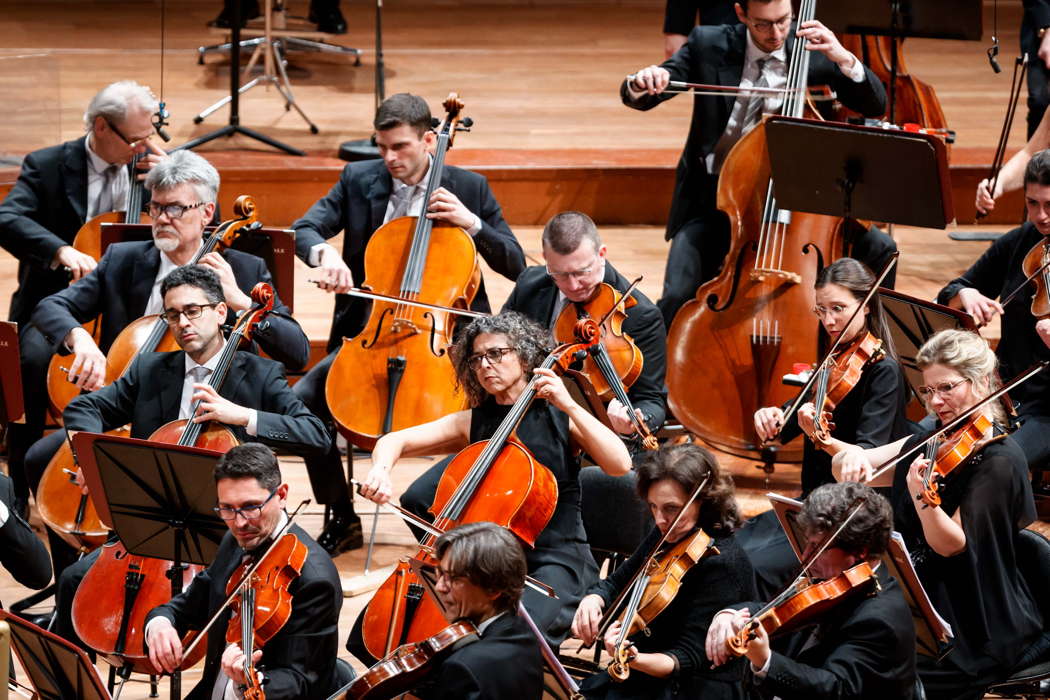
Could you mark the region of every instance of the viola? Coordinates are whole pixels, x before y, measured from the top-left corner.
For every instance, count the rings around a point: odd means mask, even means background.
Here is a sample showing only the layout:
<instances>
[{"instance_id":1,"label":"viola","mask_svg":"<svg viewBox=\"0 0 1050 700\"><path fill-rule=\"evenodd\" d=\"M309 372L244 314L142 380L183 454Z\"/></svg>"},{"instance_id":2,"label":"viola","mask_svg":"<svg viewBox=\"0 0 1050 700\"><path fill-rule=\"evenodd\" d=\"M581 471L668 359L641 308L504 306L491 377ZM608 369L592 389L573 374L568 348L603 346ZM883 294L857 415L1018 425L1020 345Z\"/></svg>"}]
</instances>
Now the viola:
<instances>
[{"instance_id":1,"label":"viola","mask_svg":"<svg viewBox=\"0 0 1050 700\"><path fill-rule=\"evenodd\" d=\"M972 414L968 420L943 441L931 440L927 442L925 456L932 463L922 477L923 489L920 499L926 507L937 507L941 504L940 491L947 477L954 471L965 464L978 452L990 443L1004 439L1005 433L996 434L994 423L981 411Z\"/></svg>"},{"instance_id":2,"label":"viola","mask_svg":"<svg viewBox=\"0 0 1050 700\"><path fill-rule=\"evenodd\" d=\"M375 300L364 330L352 340L345 337L328 374L325 387L326 399L336 424L352 443L369 450L381 434L434 420L464 407L464 397L455 391L455 373L446 350L451 345L454 323L451 313L420 308L412 304ZM396 218L373 232L365 251L366 289L391 297L443 307L469 307L480 284L480 271L473 239L459 227L436 224L425 216ZM467 127L469 121L460 117L463 104L453 92L445 101L446 117L439 130L437 145L427 177L424 202L429 202L432 194L439 187L446 154L458 129Z\"/></svg>"},{"instance_id":3,"label":"viola","mask_svg":"<svg viewBox=\"0 0 1050 700\"><path fill-rule=\"evenodd\" d=\"M757 635L756 630L760 624L770 636L790 633L817 621L843 603L865 596L874 595L881 589L875 571L867 561L855 565L832 578L816 583L800 580L753 616L737 635L726 640L726 648L736 656L746 655L749 644Z\"/></svg>"},{"instance_id":4,"label":"viola","mask_svg":"<svg viewBox=\"0 0 1050 700\"><path fill-rule=\"evenodd\" d=\"M813 440L814 444L821 448L826 448L830 441L830 433L834 428L834 424L830 422L831 413L837 406L859 382L867 366L882 359L885 354L882 341L869 332L859 334L849 344L832 355L818 370L820 374L817 380L814 401L816 420L816 428Z\"/></svg>"},{"instance_id":5,"label":"viola","mask_svg":"<svg viewBox=\"0 0 1050 700\"><path fill-rule=\"evenodd\" d=\"M780 379L791 372L792 358L816 356L819 338L809 310L814 306L814 282L823 262L844 256L846 221L840 218L782 210L773 194L764 124L760 124L738 141L725 160L718 181L717 207L729 217L730 249L718 275L701 286L695 298L683 304L668 329L667 379L669 407L685 428L710 444L734 454L761 457L763 442L755 431L752 416L762 406L782 405L794 397ZM809 55L805 40L797 40L791 56L787 88L794 91L785 96L783 115L801 118L804 107L801 88L807 80ZM801 462L802 446L786 446L779 451L778 461ZM798 23L815 18L815 2L803 2Z\"/></svg>"},{"instance_id":6,"label":"viola","mask_svg":"<svg viewBox=\"0 0 1050 700\"><path fill-rule=\"evenodd\" d=\"M646 449L658 450L658 444L645 422L638 417L626 391L642 372L644 357L629 335L623 331L622 325L627 316L626 309L636 306L637 300L630 294L640 277L624 295L608 284L600 282L593 297L585 303L570 302L560 313L552 331L557 343L581 342L578 332L578 320L588 318L606 318L601 325L601 339L582 354L582 372L588 379L600 399L607 402L614 397L625 407Z\"/></svg>"},{"instance_id":7,"label":"viola","mask_svg":"<svg viewBox=\"0 0 1050 700\"><path fill-rule=\"evenodd\" d=\"M1050 317L1050 243L1044 238L1032 247L1026 255L1022 263L1025 274L1036 285L1032 295L1031 312L1036 319L1042 319Z\"/></svg>"},{"instance_id":8,"label":"viola","mask_svg":"<svg viewBox=\"0 0 1050 700\"><path fill-rule=\"evenodd\" d=\"M446 468L439 482L430 511L435 514L434 532L443 532L465 522L490 521L507 528L530 548L553 514L558 498L557 480L549 469L540 463L513 434L535 396L536 376L525 387L492 437L469 445L456 455ZM438 606L423 594L425 589L406 559L402 559L365 608L362 620L362 637L369 654L381 659L396 647L431 636L447 624ZM578 350L585 350L600 337L597 320L587 319L589 342L558 346L540 366L565 371ZM414 559L437 565L431 553L435 537L431 531L423 540Z\"/></svg>"},{"instance_id":9,"label":"viola","mask_svg":"<svg viewBox=\"0 0 1050 700\"><path fill-rule=\"evenodd\" d=\"M397 697L415 688L454 650L477 639L477 629L472 622L461 620L450 625L424 640L400 646L375 664L353 681L344 697L350 700L385 700Z\"/></svg>"}]
</instances>

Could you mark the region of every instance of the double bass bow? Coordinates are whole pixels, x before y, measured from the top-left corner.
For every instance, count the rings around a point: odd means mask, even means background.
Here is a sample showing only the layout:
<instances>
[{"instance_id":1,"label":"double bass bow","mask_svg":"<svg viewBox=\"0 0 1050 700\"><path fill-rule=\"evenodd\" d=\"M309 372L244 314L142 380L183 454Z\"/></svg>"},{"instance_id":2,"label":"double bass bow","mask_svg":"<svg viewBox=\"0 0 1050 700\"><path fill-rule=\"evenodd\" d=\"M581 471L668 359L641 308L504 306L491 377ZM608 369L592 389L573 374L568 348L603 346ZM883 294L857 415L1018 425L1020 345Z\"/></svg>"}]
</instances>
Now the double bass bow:
<instances>
[{"instance_id":1,"label":"double bass bow","mask_svg":"<svg viewBox=\"0 0 1050 700\"><path fill-rule=\"evenodd\" d=\"M587 302L569 302L561 311L554 325L553 332L556 342L563 343L580 342L584 340L577 335L579 320L585 318L603 318L600 341L589 346L588 351L577 353L583 364L582 372L587 377L599 398L607 402L614 397L624 406L645 449L658 450L657 440L644 421L637 414L627 391L643 370L644 356L632 339L622 328L627 309L638 303L631 293L643 278L639 277L622 294L610 285L603 282L598 285L594 296Z\"/></svg>"},{"instance_id":2,"label":"double bass bow","mask_svg":"<svg viewBox=\"0 0 1050 700\"><path fill-rule=\"evenodd\" d=\"M366 291L377 292L398 301L374 300L366 327L353 339L344 338L326 379L325 396L335 422L353 444L370 449L381 434L424 423L463 408L465 400L453 390L456 378L446 350L451 343L454 324L449 313L417 307L400 301L420 301L439 307L469 307L481 282L474 240L458 226L436 225L423 211L419 217L400 217L381 226L370 238L365 251ZM452 92L444 103L446 117L439 129L435 152L426 177L425 204L440 186L446 153L457 131L469 128L471 121L460 116L464 103Z\"/></svg>"}]
</instances>

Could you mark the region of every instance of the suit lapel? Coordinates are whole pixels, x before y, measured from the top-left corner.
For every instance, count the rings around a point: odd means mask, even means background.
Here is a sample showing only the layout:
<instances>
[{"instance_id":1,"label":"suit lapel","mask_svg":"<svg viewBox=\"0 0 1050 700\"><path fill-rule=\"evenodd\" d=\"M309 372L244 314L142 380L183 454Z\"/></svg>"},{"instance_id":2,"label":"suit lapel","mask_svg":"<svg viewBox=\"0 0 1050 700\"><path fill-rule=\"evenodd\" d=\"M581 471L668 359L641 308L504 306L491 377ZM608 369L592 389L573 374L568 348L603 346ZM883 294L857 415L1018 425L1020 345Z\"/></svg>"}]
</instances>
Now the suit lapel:
<instances>
[{"instance_id":1,"label":"suit lapel","mask_svg":"<svg viewBox=\"0 0 1050 700\"><path fill-rule=\"evenodd\" d=\"M367 198L371 205L371 226L372 232L382 225L392 189L392 179L385 167L380 163L380 168L376 172L368 190Z\"/></svg>"},{"instance_id":2,"label":"suit lapel","mask_svg":"<svg viewBox=\"0 0 1050 700\"><path fill-rule=\"evenodd\" d=\"M87 192L88 186L86 136L68 143L63 150L63 182L65 186L67 198L82 222L86 222L87 214Z\"/></svg>"},{"instance_id":3,"label":"suit lapel","mask_svg":"<svg viewBox=\"0 0 1050 700\"><path fill-rule=\"evenodd\" d=\"M736 29L726 50L724 63L718 67L718 81L720 85L739 86L742 79L747 44L746 33L746 25L741 24ZM737 96L732 93L723 97L723 105L726 111L726 120L731 112Z\"/></svg>"},{"instance_id":4,"label":"suit lapel","mask_svg":"<svg viewBox=\"0 0 1050 700\"><path fill-rule=\"evenodd\" d=\"M132 277L128 292L129 298L133 300L136 308L133 312L141 316L148 304L150 295L160 266L160 254L154 244L150 243L144 246L132 273Z\"/></svg>"},{"instance_id":5,"label":"suit lapel","mask_svg":"<svg viewBox=\"0 0 1050 700\"><path fill-rule=\"evenodd\" d=\"M158 400L160 407L160 416L162 424L178 419L185 373L185 355L182 351L167 355L165 361L159 365L161 372L163 376L157 378L158 392Z\"/></svg>"},{"instance_id":6,"label":"suit lapel","mask_svg":"<svg viewBox=\"0 0 1050 700\"><path fill-rule=\"evenodd\" d=\"M234 356L230 370L221 388L219 394L235 403L244 403L243 400L236 400L239 396L238 391L242 382L247 376L247 371L245 367L245 359L242 351L238 351Z\"/></svg>"}]
</instances>

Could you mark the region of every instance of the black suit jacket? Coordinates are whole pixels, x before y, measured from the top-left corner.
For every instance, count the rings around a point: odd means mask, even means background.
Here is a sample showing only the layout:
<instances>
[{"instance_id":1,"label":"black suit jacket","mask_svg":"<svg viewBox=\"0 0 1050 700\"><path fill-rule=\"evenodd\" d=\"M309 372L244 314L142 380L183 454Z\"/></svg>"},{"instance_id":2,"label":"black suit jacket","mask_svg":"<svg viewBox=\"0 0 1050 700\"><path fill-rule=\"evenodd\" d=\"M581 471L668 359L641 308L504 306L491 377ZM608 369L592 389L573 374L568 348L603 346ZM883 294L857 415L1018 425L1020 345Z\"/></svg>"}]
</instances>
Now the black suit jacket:
<instances>
[{"instance_id":1,"label":"black suit jacket","mask_svg":"<svg viewBox=\"0 0 1050 700\"><path fill-rule=\"evenodd\" d=\"M177 352L141 354L122 377L96 391L75 397L62 413L66 430L101 432L131 423L131 437L146 439L159 427L178 418L185 370L185 353ZM327 450L330 438L321 421L308 410L287 384L282 366L277 362L245 352L236 352L226 380L219 391L220 395L238 405L257 410L257 436L251 437L242 426L229 426L241 441L259 441L275 448L302 454L321 453Z\"/></svg>"},{"instance_id":2,"label":"black suit jacket","mask_svg":"<svg viewBox=\"0 0 1050 700\"><path fill-rule=\"evenodd\" d=\"M0 499L8 509L9 515L0 530L0 564L9 571L18 583L33 589L41 589L47 586L52 576L51 558L45 546L29 525L14 509L15 496L11 479L6 474L0 474Z\"/></svg>"},{"instance_id":3,"label":"black suit jacket","mask_svg":"<svg viewBox=\"0 0 1050 700\"><path fill-rule=\"evenodd\" d=\"M639 302L629 309L622 329L634 340L644 359L642 372L627 392L632 403L646 415L646 423L654 432L662 425L666 416L666 399L667 389L665 385L666 357L666 330L662 315L659 310L646 296L636 289L631 296ZM544 266L531 266L522 273L501 311L518 311L545 327L551 327L550 321L558 296L558 288L547 273ZM621 292L626 291L631 284L607 261L603 281Z\"/></svg>"},{"instance_id":4,"label":"black suit jacket","mask_svg":"<svg viewBox=\"0 0 1050 700\"><path fill-rule=\"evenodd\" d=\"M492 622L477 641L458 648L442 662L425 686L416 689L413 693L423 700L539 700L543 693L543 658L537 641L523 619L512 613L505 613Z\"/></svg>"},{"instance_id":5,"label":"black suit jacket","mask_svg":"<svg viewBox=\"0 0 1050 700\"><path fill-rule=\"evenodd\" d=\"M878 573L882 590L878 595L836 608L825 616L818 633L819 642L805 649L812 628L807 628L774 643L774 650L766 678L755 684L761 695L770 698L777 696L785 700L816 700L822 698L883 700L887 698L909 700L913 697L916 683L915 632L911 612L895 579L887 574L883 567ZM761 606L751 605L752 612Z\"/></svg>"},{"instance_id":6,"label":"black suit jacket","mask_svg":"<svg viewBox=\"0 0 1050 700\"><path fill-rule=\"evenodd\" d=\"M269 679L264 688L268 699L324 699L337 689L336 662L338 638L338 621L342 600L340 579L329 555L300 527L293 525L290 529L309 549L308 555L300 574L291 584L289 590L293 598L292 615L280 631L264 645L262 660L257 666ZM168 618L181 634L202 628L226 599L226 585L232 573L241 563L245 552L228 532L223 539L211 565L194 579L186 590L168 603L153 609L147 617L147 621L159 616ZM209 700L220 669L219 661L226 646L225 633L229 615L225 613L210 633L202 679L186 697L190 700Z\"/></svg>"},{"instance_id":7,"label":"black suit jacket","mask_svg":"<svg viewBox=\"0 0 1050 700\"><path fill-rule=\"evenodd\" d=\"M365 281L364 251L372 233L382 225L393 185L391 177L381 159L350 163L326 196L314 204L305 215L294 223L297 255L306 262L311 248L343 231L343 257L351 271L354 284L359 285ZM524 252L503 218L500 207L483 176L454 166L445 166L440 185L456 195L467 208L479 217L483 226L473 239L479 253L492 269L512 280L516 279L525 266ZM343 337L352 337L359 333L367 319L368 302L345 295L337 295L329 348L335 349ZM491 311L483 281L470 308L485 312Z\"/></svg>"},{"instance_id":8,"label":"black suit jacket","mask_svg":"<svg viewBox=\"0 0 1050 700\"><path fill-rule=\"evenodd\" d=\"M86 137L80 138L30 153L24 158L19 178L0 206L0 246L19 260L18 286L11 299L9 319L22 325L28 322L33 309L41 299L66 287L69 275L62 269L50 270L54 254L60 247L71 244L77 232L86 219L88 171Z\"/></svg>"},{"instance_id":9,"label":"black suit jacket","mask_svg":"<svg viewBox=\"0 0 1050 700\"><path fill-rule=\"evenodd\" d=\"M108 247L97 267L75 284L48 297L40 302L32 316L32 321L54 347L55 352L65 353L64 338L70 330L101 315L102 321L99 348L106 353L118 334L128 325L143 315L160 265L160 253L151 241L118 242ZM302 368L309 361L309 340L281 300L275 297L274 309L254 331L253 338L268 354L294 370ZM257 282L274 282L262 259L236 250L227 250L223 254L231 266L239 288L247 294ZM228 323L236 322L232 309L229 314Z\"/></svg>"},{"instance_id":10,"label":"black suit jacket","mask_svg":"<svg viewBox=\"0 0 1050 700\"><path fill-rule=\"evenodd\" d=\"M667 239L671 238L687 221L703 216L715 206L714 196L717 176L708 172L705 157L712 152L727 126L736 97L731 95L725 97L703 96L692 97L694 106L688 138L677 168L675 189L667 227ZM730 86L739 85L743 73L746 48L746 24L714 26L699 26L692 30L686 44L660 65L670 72L670 80ZM855 84L821 53L813 52L810 58L808 81L811 85L831 85L844 105L866 116L877 117L884 113L886 106L885 88L871 70L865 68L866 80ZM627 106L641 110L648 110L675 96L673 91L654 96L642 94L637 100L630 99L626 79L621 86L621 98ZM794 25L786 49L789 62L792 54Z\"/></svg>"}]
</instances>

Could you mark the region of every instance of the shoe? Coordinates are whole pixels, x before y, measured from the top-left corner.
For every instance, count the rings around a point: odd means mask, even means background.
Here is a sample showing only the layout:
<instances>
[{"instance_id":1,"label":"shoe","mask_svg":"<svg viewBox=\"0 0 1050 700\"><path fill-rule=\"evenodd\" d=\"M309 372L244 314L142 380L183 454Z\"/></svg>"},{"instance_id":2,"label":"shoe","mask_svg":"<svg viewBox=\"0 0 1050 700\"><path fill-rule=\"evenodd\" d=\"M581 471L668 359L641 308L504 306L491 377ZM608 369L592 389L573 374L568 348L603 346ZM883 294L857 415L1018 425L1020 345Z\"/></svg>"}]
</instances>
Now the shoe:
<instances>
[{"instance_id":1,"label":"shoe","mask_svg":"<svg viewBox=\"0 0 1050 700\"><path fill-rule=\"evenodd\" d=\"M329 521L317 539L318 543L332 558L347 551L361 548L363 544L363 536L360 518L355 514L351 513L346 515L336 513Z\"/></svg>"},{"instance_id":2,"label":"shoe","mask_svg":"<svg viewBox=\"0 0 1050 700\"><path fill-rule=\"evenodd\" d=\"M241 9L241 27L243 28L248 20L257 18L261 16L261 12L257 0L232 0L234 2L242 2ZM222 10L216 18L208 23L208 26L227 29L232 28L232 15L231 0L226 1Z\"/></svg>"},{"instance_id":3,"label":"shoe","mask_svg":"<svg viewBox=\"0 0 1050 700\"><path fill-rule=\"evenodd\" d=\"M312 13L312 21L316 22L318 31L330 34L344 34L348 31L346 21L341 11L337 6L322 12Z\"/></svg>"},{"instance_id":4,"label":"shoe","mask_svg":"<svg viewBox=\"0 0 1050 700\"><path fill-rule=\"evenodd\" d=\"M52 619L54 616L54 611L38 614L23 615L23 619L45 630L51 625Z\"/></svg>"}]
</instances>

